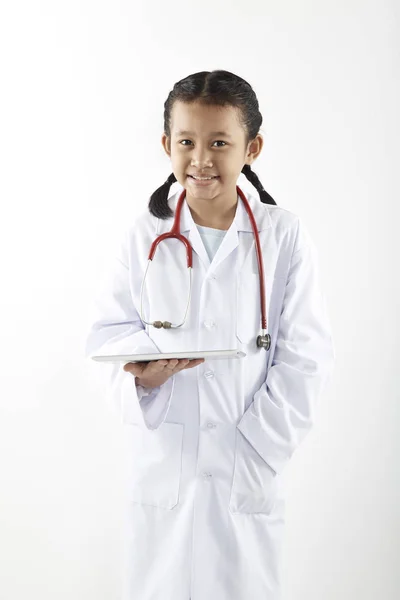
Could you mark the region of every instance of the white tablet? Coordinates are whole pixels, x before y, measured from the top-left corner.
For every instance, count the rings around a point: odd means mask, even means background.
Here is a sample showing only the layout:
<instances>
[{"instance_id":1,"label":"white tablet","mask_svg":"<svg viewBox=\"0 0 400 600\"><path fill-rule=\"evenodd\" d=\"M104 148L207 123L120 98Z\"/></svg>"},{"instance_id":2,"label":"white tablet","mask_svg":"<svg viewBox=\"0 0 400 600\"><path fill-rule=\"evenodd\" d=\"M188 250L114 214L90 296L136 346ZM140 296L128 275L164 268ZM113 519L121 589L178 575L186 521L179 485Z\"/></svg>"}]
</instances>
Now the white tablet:
<instances>
[{"instance_id":1,"label":"white tablet","mask_svg":"<svg viewBox=\"0 0 400 600\"><path fill-rule=\"evenodd\" d=\"M133 363L138 362L146 362L167 359L199 359L204 358L205 360L210 359L214 360L217 359L242 358L247 354L237 349L233 349L231 350L194 351L164 353L142 354L107 355L92 356L91 358L96 361Z\"/></svg>"}]
</instances>

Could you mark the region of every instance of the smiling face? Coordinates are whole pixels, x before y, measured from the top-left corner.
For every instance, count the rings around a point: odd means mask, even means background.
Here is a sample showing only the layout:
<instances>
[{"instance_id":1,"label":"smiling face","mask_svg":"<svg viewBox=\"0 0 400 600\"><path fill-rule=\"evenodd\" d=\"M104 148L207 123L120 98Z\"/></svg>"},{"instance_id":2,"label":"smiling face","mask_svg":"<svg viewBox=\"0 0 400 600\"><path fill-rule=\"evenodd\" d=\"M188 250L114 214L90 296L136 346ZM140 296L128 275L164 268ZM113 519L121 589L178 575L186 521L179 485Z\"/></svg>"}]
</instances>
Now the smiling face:
<instances>
[{"instance_id":1,"label":"smiling face","mask_svg":"<svg viewBox=\"0 0 400 600\"><path fill-rule=\"evenodd\" d=\"M204 105L199 102L187 103L176 101L172 107L170 127L171 133L170 139L164 132L162 139L162 144L172 163L172 170L177 180L186 190L186 198L189 205L200 214L206 214L212 206L214 213L236 205L237 201L236 184L244 164L251 164L261 151L264 139L259 135L247 145L245 131L239 120L239 109L231 106ZM202 176L215 176L210 181L196 182L190 175L197 175Z\"/></svg>"}]
</instances>

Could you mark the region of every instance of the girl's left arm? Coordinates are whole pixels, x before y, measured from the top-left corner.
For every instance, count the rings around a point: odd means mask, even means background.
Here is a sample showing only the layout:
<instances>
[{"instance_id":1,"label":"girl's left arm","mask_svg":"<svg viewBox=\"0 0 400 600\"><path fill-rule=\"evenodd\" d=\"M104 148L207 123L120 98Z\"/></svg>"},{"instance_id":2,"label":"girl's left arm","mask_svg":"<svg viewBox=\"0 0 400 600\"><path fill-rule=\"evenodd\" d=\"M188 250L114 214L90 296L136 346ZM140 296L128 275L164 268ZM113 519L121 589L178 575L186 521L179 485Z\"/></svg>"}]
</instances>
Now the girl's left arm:
<instances>
[{"instance_id":1,"label":"girl's left arm","mask_svg":"<svg viewBox=\"0 0 400 600\"><path fill-rule=\"evenodd\" d=\"M313 426L317 403L332 374L336 356L326 304L325 297L320 287L317 251L310 237L300 223L288 275L274 354L265 382L255 394L252 402L238 424L238 428L264 460L278 473L282 471L297 448Z\"/></svg>"}]
</instances>

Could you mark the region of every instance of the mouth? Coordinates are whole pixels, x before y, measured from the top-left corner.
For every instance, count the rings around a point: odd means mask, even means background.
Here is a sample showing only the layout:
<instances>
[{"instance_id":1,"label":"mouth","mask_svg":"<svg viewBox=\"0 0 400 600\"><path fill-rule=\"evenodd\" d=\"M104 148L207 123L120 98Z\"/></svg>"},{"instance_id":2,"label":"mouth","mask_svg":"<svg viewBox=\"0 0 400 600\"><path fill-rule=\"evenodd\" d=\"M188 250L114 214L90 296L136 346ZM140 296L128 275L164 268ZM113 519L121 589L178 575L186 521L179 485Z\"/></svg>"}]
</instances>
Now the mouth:
<instances>
[{"instance_id":1,"label":"mouth","mask_svg":"<svg viewBox=\"0 0 400 600\"><path fill-rule=\"evenodd\" d=\"M196 185L206 185L210 184L215 180L219 179L219 176L206 177L202 178L197 178L189 174L188 173L188 178Z\"/></svg>"}]
</instances>

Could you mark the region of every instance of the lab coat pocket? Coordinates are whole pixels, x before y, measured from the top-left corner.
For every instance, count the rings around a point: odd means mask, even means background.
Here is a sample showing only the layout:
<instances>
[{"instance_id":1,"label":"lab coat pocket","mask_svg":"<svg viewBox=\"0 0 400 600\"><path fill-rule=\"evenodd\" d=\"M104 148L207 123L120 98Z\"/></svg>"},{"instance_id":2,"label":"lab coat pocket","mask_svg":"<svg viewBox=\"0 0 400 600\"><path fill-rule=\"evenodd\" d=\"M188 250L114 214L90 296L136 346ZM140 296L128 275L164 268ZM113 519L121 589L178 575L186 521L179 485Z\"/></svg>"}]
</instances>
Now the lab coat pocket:
<instances>
[{"instance_id":1,"label":"lab coat pocket","mask_svg":"<svg viewBox=\"0 0 400 600\"><path fill-rule=\"evenodd\" d=\"M146 430L136 425L127 425L128 441L127 449L128 455L128 492L129 500L135 503L168 509L172 509L178 504L181 476L183 432L184 423L163 422L156 430Z\"/></svg>"},{"instance_id":2,"label":"lab coat pocket","mask_svg":"<svg viewBox=\"0 0 400 600\"><path fill-rule=\"evenodd\" d=\"M235 459L229 506L229 510L233 513L261 513L266 515L270 515L274 508L277 498L277 479L278 475L264 460L247 440L240 430L236 429L236 436Z\"/></svg>"}]
</instances>

